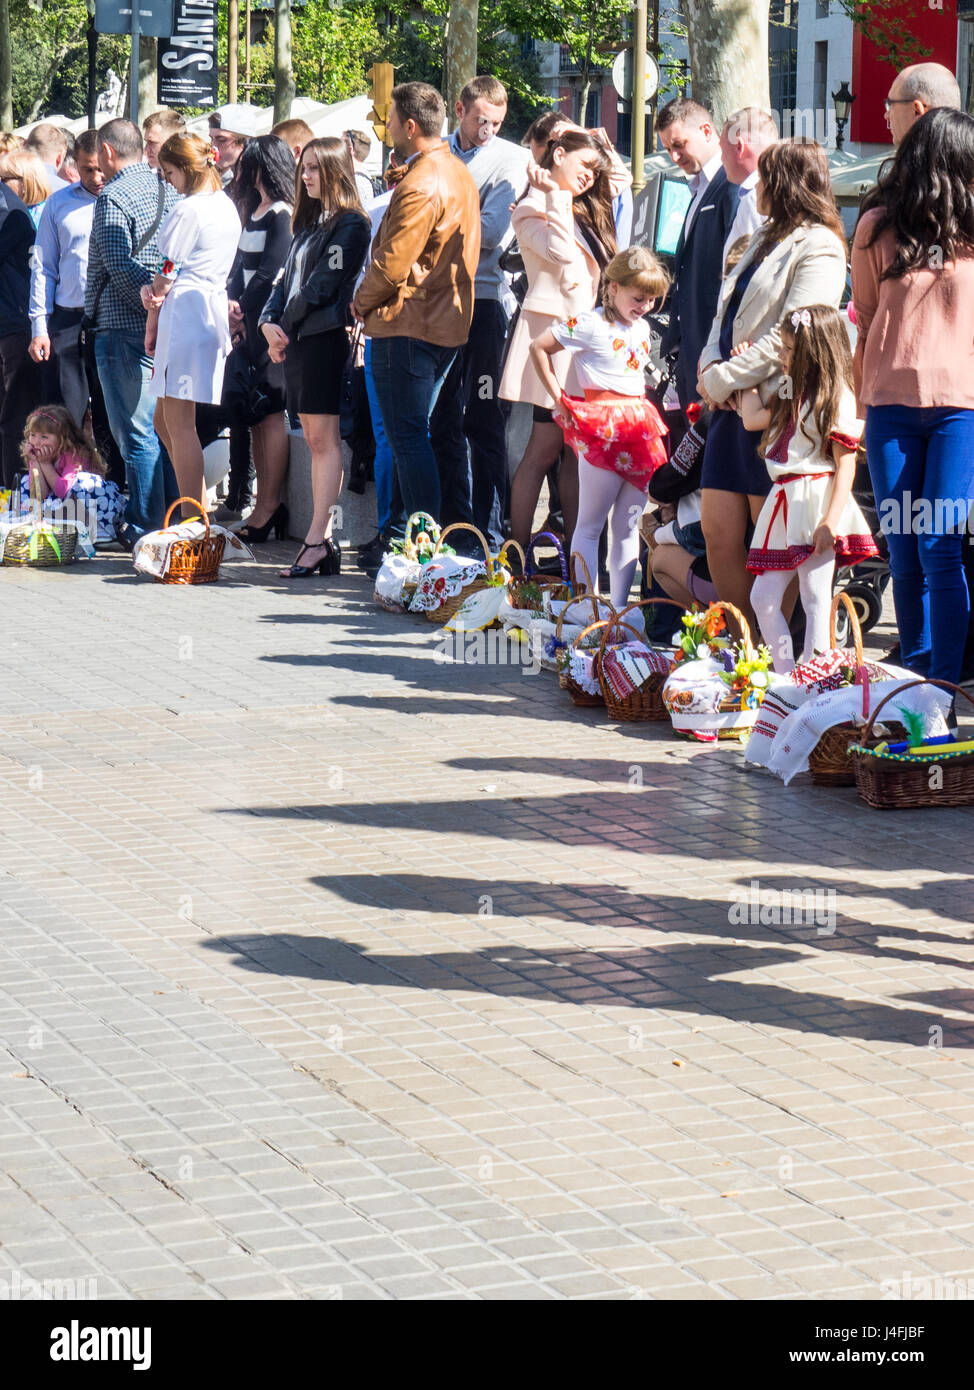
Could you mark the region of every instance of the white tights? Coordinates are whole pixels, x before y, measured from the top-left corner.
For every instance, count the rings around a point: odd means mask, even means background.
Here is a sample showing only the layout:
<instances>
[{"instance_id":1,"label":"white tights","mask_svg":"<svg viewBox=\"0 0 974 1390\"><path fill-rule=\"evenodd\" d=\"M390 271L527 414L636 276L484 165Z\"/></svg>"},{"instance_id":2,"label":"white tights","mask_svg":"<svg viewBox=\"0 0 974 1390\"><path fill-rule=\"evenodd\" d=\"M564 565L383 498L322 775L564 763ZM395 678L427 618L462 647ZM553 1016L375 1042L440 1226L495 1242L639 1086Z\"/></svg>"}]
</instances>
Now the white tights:
<instances>
[{"instance_id":1,"label":"white tights","mask_svg":"<svg viewBox=\"0 0 974 1390\"><path fill-rule=\"evenodd\" d=\"M578 454L579 497L577 522L571 542L571 550L579 552L587 565L594 585L598 587L598 549L600 536L607 519L609 523L609 551L610 597L613 607L620 608L626 605L638 560L639 542L638 524L646 505L646 492L627 482L613 471L589 465L582 452Z\"/></svg>"},{"instance_id":2,"label":"white tights","mask_svg":"<svg viewBox=\"0 0 974 1390\"><path fill-rule=\"evenodd\" d=\"M800 598L806 615L806 628L802 663L809 661L816 651L825 651L829 645L829 618L835 557L833 549L820 554L813 554L797 568ZM751 592L751 603L759 621L762 637L772 652L775 673L784 674L794 670L795 664L789 629L782 612L782 602L793 571L768 571L756 577Z\"/></svg>"}]
</instances>

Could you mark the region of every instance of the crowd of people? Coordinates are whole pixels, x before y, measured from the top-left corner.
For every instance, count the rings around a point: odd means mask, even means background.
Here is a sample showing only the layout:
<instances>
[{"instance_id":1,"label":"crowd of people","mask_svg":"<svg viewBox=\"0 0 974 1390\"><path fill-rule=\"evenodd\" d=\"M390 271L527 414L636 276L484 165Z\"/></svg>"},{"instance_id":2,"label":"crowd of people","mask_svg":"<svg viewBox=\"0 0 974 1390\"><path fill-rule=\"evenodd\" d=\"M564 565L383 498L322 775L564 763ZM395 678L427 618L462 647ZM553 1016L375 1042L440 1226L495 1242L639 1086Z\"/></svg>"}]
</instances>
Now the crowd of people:
<instances>
[{"instance_id":1,"label":"crowd of people","mask_svg":"<svg viewBox=\"0 0 974 1390\"><path fill-rule=\"evenodd\" d=\"M211 116L208 139L188 133L178 112L157 111L139 128L118 118L69 142L51 123L0 140L0 419L4 485L31 459L52 494L101 478L103 515L124 511L117 538L130 548L178 497L204 496L204 445L229 425L230 469L225 513L250 543L287 535L288 416L298 420L310 453L313 516L286 579L338 573L343 557L333 526L344 474L340 426L351 354L360 356L375 448L377 534L358 554L370 572L413 511L475 525L495 550L509 533L526 546L546 482L550 519L596 578L605 534L611 603L628 601L644 533L651 549L646 586L684 600L718 598L735 604L770 643L777 671L794 666L795 602L804 616L803 657L826 647L834 572L879 553L854 493L862 433L878 514L898 503L898 526L885 528L903 665L952 682L964 675L969 617L967 511L950 518L943 501L970 498L974 463L974 120L962 112L954 75L928 62L898 73L885 104L895 151L860 213L850 252L822 146L807 138L780 139L771 113L751 105L718 123L700 103L681 96L658 113L659 142L689 179L690 199L675 256L668 264L632 241L632 178L604 132L581 129L556 110L539 115L520 144L503 137L507 91L490 75L469 82L457 100L451 137L442 95L421 81L395 87L388 122L390 164L381 182L366 173L367 135L318 138L298 119L257 137L247 108L225 107ZM701 445L681 487L656 500L653 477L688 437ZM515 470L508 469L508 406L531 406L531 434ZM914 525L909 499L931 504L932 526ZM648 499L663 503L652 526L640 528Z\"/></svg>"}]
</instances>

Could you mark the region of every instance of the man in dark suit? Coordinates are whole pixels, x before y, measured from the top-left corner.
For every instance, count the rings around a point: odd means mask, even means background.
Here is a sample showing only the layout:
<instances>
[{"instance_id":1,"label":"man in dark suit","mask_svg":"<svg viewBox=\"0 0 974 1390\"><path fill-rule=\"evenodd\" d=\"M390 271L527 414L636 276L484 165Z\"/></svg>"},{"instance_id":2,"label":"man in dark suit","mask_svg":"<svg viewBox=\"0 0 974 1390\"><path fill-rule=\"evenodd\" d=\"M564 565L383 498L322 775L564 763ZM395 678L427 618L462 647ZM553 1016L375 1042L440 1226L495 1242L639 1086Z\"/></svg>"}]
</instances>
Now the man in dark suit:
<instances>
[{"instance_id":1,"label":"man in dark suit","mask_svg":"<svg viewBox=\"0 0 974 1390\"><path fill-rule=\"evenodd\" d=\"M707 109L693 100L682 98L669 102L659 113L657 128L663 145L672 159L689 177L693 200L688 208L675 258L674 281L667 303L671 320L661 343L664 354L678 351L675 382L682 409L698 398L696 386L698 358L708 339L716 309L719 287L723 274L723 247L738 209L739 189L729 182L721 161L720 133Z\"/></svg>"},{"instance_id":2,"label":"man in dark suit","mask_svg":"<svg viewBox=\"0 0 974 1390\"><path fill-rule=\"evenodd\" d=\"M3 486L10 486L21 464L19 452L24 425L29 414L39 403L40 368L28 356L31 337L28 309L30 278L30 256L35 237L34 225L25 205L4 183L0 182L0 460Z\"/></svg>"}]
</instances>

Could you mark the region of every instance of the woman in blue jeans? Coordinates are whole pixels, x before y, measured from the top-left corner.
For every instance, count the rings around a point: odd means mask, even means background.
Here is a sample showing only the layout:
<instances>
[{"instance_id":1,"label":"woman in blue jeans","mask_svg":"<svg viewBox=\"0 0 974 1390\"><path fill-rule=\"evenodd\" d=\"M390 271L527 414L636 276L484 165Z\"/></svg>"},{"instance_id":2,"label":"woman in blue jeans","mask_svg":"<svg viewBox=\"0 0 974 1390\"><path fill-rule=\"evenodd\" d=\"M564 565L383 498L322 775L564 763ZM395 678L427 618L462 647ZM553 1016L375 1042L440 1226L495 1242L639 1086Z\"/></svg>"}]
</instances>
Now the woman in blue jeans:
<instances>
[{"instance_id":1,"label":"woman in blue jeans","mask_svg":"<svg viewBox=\"0 0 974 1390\"><path fill-rule=\"evenodd\" d=\"M963 564L963 546L974 478L974 119L959 111L939 107L919 118L902 142L891 169L880 179L876 202L857 227L852 254L852 283L859 337L855 357L857 395L866 412L865 440L869 467L882 528L888 540L902 664L921 675L956 682L960 674L970 613L970 599Z\"/></svg>"}]
</instances>

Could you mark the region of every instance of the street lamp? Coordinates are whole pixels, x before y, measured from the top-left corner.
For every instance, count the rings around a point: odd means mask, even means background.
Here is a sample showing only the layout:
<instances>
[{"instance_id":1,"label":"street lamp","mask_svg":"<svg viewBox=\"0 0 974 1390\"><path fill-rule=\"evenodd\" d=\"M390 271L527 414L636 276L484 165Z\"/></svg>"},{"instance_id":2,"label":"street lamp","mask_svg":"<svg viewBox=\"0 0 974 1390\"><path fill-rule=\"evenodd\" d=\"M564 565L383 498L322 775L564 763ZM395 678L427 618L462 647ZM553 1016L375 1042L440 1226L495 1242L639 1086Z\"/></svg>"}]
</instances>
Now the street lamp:
<instances>
[{"instance_id":1,"label":"street lamp","mask_svg":"<svg viewBox=\"0 0 974 1390\"><path fill-rule=\"evenodd\" d=\"M836 120L836 149L841 151L844 141L844 132L850 113L851 106L856 97L849 89L848 81L843 80L838 90L832 94Z\"/></svg>"}]
</instances>

